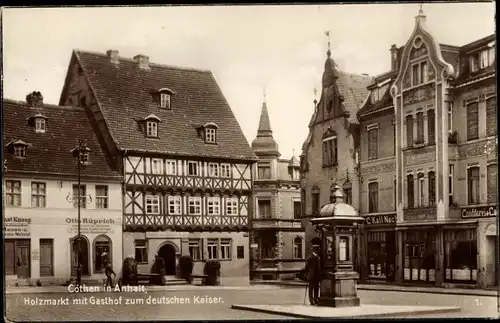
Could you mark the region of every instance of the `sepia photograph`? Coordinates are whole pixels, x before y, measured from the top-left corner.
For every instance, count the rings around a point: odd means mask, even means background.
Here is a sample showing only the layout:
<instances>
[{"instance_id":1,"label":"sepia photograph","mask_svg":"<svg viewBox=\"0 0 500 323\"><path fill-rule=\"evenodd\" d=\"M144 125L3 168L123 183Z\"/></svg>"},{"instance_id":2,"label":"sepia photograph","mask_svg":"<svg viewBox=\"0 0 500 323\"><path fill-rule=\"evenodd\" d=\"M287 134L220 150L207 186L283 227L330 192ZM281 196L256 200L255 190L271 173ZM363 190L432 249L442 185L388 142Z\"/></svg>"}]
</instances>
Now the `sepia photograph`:
<instances>
[{"instance_id":1,"label":"sepia photograph","mask_svg":"<svg viewBox=\"0 0 500 323\"><path fill-rule=\"evenodd\" d=\"M497 143L496 26L495 1L485 2L338 3L279 5L159 5L153 6L1 7L2 67L2 181L4 316L7 321L133 321L343 319L500 318L500 262Z\"/></svg>"}]
</instances>

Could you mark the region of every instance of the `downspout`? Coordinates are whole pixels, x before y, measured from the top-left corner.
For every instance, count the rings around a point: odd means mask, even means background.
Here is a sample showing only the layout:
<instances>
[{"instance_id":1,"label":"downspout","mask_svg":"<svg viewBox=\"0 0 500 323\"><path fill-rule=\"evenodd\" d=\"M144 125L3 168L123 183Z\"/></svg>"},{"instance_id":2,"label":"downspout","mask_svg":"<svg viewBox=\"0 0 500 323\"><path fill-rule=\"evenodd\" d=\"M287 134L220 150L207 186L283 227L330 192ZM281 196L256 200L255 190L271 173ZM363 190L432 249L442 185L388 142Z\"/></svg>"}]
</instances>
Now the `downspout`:
<instances>
[{"instance_id":1,"label":"downspout","mask_svg":"<svg viewBox=\"0 0 500 323\"><path fill-rule=\"evenodd\" d=\"M125 217L125 204L126 184L126 174L125 170L126 162L126 157L128 152L126 148L122 153L122 264L125 258L124 237L124 232L126 220Z\"/></svg>"}]
</instances>

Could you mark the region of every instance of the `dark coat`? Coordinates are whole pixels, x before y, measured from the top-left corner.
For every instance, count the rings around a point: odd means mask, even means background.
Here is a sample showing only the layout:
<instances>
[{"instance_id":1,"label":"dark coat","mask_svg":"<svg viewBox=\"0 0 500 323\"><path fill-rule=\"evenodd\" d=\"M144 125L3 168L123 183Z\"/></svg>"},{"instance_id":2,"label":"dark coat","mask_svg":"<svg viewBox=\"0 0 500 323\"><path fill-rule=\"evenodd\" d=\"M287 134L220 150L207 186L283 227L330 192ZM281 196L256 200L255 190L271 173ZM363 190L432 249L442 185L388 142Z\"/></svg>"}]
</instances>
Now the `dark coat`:
<instances>
[{"instance_id":1,"label":"dark coat","mask_svg":"<svg viewBox=\"0 0 500 323\"><path fill-rule=\"evenodd\" d=\"M313 281L320 280L321 274L321 261L319 256L313 254L308 258L306 262L305 271L306 279L309 281Z\"/></svg>"}]
</instances>

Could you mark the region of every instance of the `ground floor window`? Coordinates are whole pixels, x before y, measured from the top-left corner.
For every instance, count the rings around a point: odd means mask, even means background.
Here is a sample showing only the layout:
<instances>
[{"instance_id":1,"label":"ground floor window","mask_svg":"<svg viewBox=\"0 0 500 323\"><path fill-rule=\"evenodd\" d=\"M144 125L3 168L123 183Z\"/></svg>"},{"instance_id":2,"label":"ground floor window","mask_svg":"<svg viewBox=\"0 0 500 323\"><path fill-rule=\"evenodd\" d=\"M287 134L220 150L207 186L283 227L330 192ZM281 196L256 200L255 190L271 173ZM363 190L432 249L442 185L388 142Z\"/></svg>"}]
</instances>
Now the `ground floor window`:
<instances>
[{"instance_id":1,"label":"ground floor window","mask_svg":"<svg viewBox=\"0 0 500 323\"><path fill-rule=\"evenodd\" d=\"M111 262L111 241L109 237L102 235L95 238L94 243L94 272L100 272L104 271L106 264Z\"/></svg>"},{"instance_id":2,"label":"ground floor window","mask_svg":"<svg viewBox=\"0 0 500 323\"><path fill-rule=\"evenodd\" d=\"M53 239L40 239L40 276L52 276L54 275L53 266Z\"/></svg>"},{"instance_id":3,"label":"ground floor window","mask_svg":"<svg viewBox=\"0 0 500 323\"><path fill-rule=\"evenodd\" d=\"M431 230L426 231L407 231L403 233L404 249L403 248L404 265L403 263L404 271L403 276L404 280L414 281L431 282L435 282L435 259L436 253L435 232Z\"/></svg>"},{"instance_id":4,"label":"ground floor window","mask_svg":"<svg viewBox=\"0 0 500 323\"><path fill-rule=\"evenodd\" d=\"M139 263L148 263L147 243L147 241L145 240L136 240L134 241L135 249L135 260Z\"/></svg>"},{"instance_id":5,"label":"ground floor window","mask_svg":"<svg viewBox=\"0 0 500 323\"><path fill-rule=\"evenodd\" d=\"M445 281L466 282L476 282L477 276L477 242L476 229L464 229L460 230L449 230L445 231Z\"/></svg>"},{"instance_id":6,"label":"ground floor window","mask_svg":"<svg viewBox=\"0 0 500 323\"><path fill-rule=\"evenodd\" d=\"M189 252L192 259L196 261L197 260L202 260L201 253L201 239L189 239Z\"/></svg>"},{"instance_id":7,"label":"ground floor window","mask_svg":"<svg viewBox=\"0 0 500 323\"><path fill-rule=\"evenodd\" d=\"M5 275L16 275L21 278L29 278L31 270L30 265L31 256L30 243L30 239L5 239L4 244L4 261Z\"/></svg>"},{"instance_id":8,"label":"ground floor window","mask_svg":"<svg viewBox=\"0 0 500 323\"><path fill-rule=\"evenodd\" d=\"M367 237L368 274L369 279L384 279L390 281L394 280L395 270L395 231L376 231L374 232L368 232Z\"/></svg>"}]
</instances>

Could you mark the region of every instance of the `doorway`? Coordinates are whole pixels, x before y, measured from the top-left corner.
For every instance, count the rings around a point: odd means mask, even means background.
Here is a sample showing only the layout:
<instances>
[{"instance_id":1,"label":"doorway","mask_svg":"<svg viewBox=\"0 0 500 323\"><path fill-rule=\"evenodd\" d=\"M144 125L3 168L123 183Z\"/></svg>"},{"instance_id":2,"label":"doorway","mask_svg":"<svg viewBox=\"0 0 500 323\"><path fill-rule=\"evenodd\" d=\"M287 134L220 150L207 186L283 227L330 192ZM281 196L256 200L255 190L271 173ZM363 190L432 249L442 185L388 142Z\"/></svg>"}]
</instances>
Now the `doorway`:
<instances>
[{"instance_id":1,"label":"doorway","mask_svg":"<svg viewBox=\"0 0 500 323\"><path fill-rule=\"evenodd\" d=\"M158 253L159 256L163 258L165 265L165 274L168 275L175 275L176 273L176 248L172 245L167 243L161 247Z\"/></svg>"},{"instance_id":2,"label":"doorway","mask_svg":"<svg viewBox=\"0 0 500 323\"><path fill-rule=\"evenodd\" d=\"M81 238L76 237L71 240L71 246L72 244L71 253L71 275L76 277L77 273L77 268L79 261L82 266L82 275L89 275L89 255L88 248L89 250L89 245L88 241L85 236L81 236ZM80 248L80 259L78 259L78 254L79 246ZM80 243L77 242L80 241Z\"/></svg>"}]
</instances>

